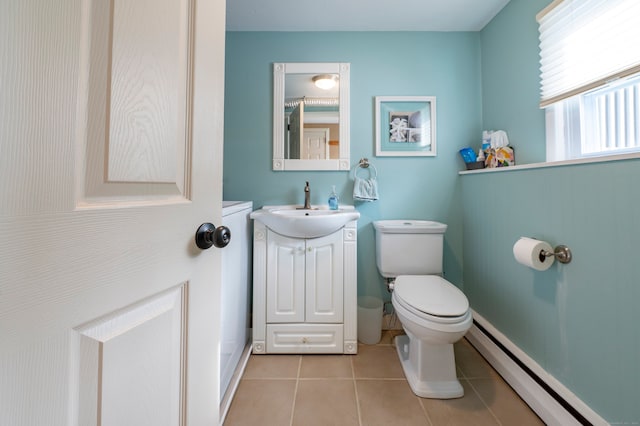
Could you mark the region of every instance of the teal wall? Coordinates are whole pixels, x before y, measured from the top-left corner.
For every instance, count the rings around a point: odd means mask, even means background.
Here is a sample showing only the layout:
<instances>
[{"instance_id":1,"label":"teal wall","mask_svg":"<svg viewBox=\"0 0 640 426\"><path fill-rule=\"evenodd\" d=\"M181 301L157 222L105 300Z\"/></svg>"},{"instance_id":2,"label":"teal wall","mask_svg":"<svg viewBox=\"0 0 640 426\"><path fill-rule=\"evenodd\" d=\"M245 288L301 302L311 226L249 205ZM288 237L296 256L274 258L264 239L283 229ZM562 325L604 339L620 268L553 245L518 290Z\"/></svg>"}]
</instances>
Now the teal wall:
<instances>
[{"instance_id":1,"label":"teal wall","mask_svg":"<svg viewBox=\"0 0 640 426\"><path fill-rule=\"evenodd\" d=\"M482 115L483 119L483 129L505 130L514 149L517 164L525 164L545 161L545 141L544 112L540 109L538 28L535 15L552 0L512 0L481 32Z\"/></svg>"},{"instance_id":2,"label":"teal wall","mask_svg":"<svg viewBox=\"0 0 640 426\"><path fill-rule=\"evenodd\" d=\"M634 424L640 423L640 369L637 364L640 351L640 267L637 245L640 240L640 159L614 162L470 174L462 176L464 247L464 288L473 308L608 422ZM537 106L539 82L538 67L534 60L538 50L535 14L548 4L548 0L512 0L481 33L483 105L483 128L504 128L516 146L516 155L520 162L544 161L544 118ZM574 260L568 265L554 264L548 271L538 272L518 264L512 255L512 246L521 235L548 241L551 245L566 244L573 250ZM513 72L504 62L514 65Z\"/></svg>"},{"instance_id":3,"label":"teal wall","mask_svg":"<svg viewBox=\"0 0 640 426\"><path fill-rule=\"evenodd\" d=\"M362 215L358 225L358 293L389 298L375 266L375 248L372 221L379 219L428 219L441 221L450 225L445 237L445 272L450 281L462 286L462 220L459 171L464 167L457 150L479 140L481 132L480 45L479 33L360 32L299 33L291 32L228 32L226 51L225 133L224 150L224 200L252 200L256 208L266 205L302 203L304 182L310 181L312 204L325 204L332 185L336 185L342 203L352 204L353 174L345 172L272 172L272 62L349 62L351 66L351 162L353 168L361 157L367 157L378 170L380 201L355 205ZM437 157L375 157L374 97L384 95L414 95L437 96Z\"/></svg>"}]
</instances>

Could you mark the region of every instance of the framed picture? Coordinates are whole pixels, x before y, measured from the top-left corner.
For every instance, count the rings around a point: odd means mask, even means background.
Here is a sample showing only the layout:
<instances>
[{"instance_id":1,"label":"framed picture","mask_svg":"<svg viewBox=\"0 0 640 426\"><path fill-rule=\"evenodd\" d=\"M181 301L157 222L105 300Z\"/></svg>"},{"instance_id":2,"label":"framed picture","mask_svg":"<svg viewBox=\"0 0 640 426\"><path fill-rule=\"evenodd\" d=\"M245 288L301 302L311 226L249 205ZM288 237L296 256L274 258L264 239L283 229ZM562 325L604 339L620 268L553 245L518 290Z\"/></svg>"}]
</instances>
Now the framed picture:
<instances>
[{"instance_id":1,"label":"framed picture","mask_svg":"<svg viewBox=\"0 0 640 426\"><path fill-rule=\"evenodd\" d=\"M376 156L436 156L436 140L435 136L436 118L436 98L428 96L379 96L375 98L376 112Z\"/></svg>"}]
</instances>

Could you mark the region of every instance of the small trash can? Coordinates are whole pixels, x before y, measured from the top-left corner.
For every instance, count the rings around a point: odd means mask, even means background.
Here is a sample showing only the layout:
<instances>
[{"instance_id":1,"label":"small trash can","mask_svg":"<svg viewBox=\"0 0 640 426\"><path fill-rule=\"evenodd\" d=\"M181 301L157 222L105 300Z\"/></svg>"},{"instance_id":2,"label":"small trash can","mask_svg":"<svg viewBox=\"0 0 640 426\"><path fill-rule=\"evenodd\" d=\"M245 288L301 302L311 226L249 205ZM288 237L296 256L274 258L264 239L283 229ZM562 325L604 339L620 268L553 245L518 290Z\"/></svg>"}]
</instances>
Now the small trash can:
<instances>
[{"instance_id":1,"label":"small trash can","mask_svg":"<svg viewBox=\"0 0 640 426\"><path fill-rule=\"evenodd\" d=\"M357 330L358 340L362 343L372 345L377 344L381 338L383 307L383 303L381 299L373 296L362 296L358 298L358 323Z\"/></svg>"}]
</instances>

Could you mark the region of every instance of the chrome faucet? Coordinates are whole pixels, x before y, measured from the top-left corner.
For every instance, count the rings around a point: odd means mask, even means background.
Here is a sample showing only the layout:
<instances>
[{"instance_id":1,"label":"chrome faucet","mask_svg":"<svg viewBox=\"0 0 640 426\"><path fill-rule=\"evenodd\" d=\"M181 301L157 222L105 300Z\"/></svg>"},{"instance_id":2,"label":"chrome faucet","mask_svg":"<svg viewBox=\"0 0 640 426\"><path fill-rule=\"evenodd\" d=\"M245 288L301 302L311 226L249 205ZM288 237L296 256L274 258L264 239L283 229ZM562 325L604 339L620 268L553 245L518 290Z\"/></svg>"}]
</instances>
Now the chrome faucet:
<instances>
[{"instance_id":1,"label":"chrome faucet","mask_svg":"<svg viewBox=\"0 0 640 426\"><path fill-rule=\"evenodd\" d=\"M310 200L310 190L309 183L307 180L304 190L305 199L303 209L311 209Z\"/></svg>"}]
</instances>

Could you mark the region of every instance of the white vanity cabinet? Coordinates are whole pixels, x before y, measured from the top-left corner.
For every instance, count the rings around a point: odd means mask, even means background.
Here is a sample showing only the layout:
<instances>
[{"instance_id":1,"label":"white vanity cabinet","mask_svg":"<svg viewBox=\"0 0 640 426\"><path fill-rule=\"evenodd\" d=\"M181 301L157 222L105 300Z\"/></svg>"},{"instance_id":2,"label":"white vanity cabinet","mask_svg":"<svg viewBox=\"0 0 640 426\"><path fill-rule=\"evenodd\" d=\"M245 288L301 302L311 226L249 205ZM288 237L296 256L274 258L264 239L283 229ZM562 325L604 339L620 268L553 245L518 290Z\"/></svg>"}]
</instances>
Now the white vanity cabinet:
<instances>
[{"instance_id":1,"label":"white vanity cabinet","mask_svg":"<svg viewBox=\"0 0 640 426\"><path fill-rule=\"evenodd\" d=\"M299 239L282 236L274 232L269 233L267 241L267 258L270 262L267 267L266 306L267 324L286 323L343 323L343 233L342 230L328 236L312 239Z\"/></svg>"},{"instance_id":2,"label":"white vanity cabinet","mask_svg":"<svg viewBox=\"0 0 640 426\"><path fill-rule=\"evenodd\" d=\"M271 230L258 220L254 222L254 289L253 312L253 353L357 353L357 326L356 221L348 222L346 226L327 236L306 239L283 236Z\"/></svg>"}]
</instances>

